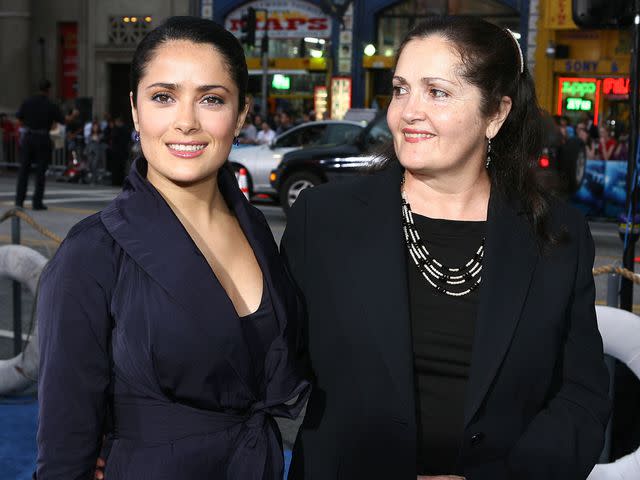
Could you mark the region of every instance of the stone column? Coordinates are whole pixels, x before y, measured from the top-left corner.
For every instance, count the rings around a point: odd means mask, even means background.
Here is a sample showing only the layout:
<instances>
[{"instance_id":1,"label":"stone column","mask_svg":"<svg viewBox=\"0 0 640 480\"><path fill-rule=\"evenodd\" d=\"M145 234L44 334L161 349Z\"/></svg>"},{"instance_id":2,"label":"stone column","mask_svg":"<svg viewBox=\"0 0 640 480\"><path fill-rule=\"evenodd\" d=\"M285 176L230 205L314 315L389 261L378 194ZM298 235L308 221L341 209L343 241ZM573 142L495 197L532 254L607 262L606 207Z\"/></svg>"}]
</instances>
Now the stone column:
<instances>
[{"instance_id":1,"label":"stone column","mask_svg":"<svg viewBox=\"0 0 640 480\"><path fill-rule=\"evenodd\" d=\"M33 92L35 87L31 84L30 68L33 49L30 43L31 17L31 0L0 0L0 60L0 70L3 76L1 82L3 87L0 91L0 109L4 109L13 114L18 108L23 99Z\"/></svg>"}]
</instances>

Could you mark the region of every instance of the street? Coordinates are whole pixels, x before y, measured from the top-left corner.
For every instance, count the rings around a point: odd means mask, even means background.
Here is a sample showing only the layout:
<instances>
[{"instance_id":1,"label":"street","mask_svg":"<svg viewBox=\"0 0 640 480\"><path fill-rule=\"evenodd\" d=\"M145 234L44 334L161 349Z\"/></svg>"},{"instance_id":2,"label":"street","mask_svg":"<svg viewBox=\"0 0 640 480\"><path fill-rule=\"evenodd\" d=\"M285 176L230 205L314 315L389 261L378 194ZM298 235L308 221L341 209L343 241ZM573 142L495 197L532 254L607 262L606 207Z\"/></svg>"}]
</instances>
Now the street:
<instances>
[{"instance_id":1,"label":"street","mask_svg":"<svg viewBox=\"0 0 640 480\"><path fill-rule=\"evenodd\" d=\"M48 211L32 211L29 199L25 204L26 212L39 224L63 238L74 224L101 209L119 193L119 188L96 185L82 185L58 183L49 178L45 195L45 202L49 207ZM611 265L620 260L622 252L622 243L618 237L616 223L597 221L590 224L596 247L595 266ZM0 278L0 359L13 357L12 331L13 318L11 281L6 278ZM21 234L21 243L37 250L48 258L52 256L57 246L55 242L43 236L28 225L22 223ZM255 204L265 215L277 242L280 242L287 220L281 208L277 205L262 201ZM0 212L3 213L12 207L15 187L15 175L5 173L0 178ZM22 301L23 334L26 339L30 328L33 309L33 298L27 290L23 288ZM284 420L279 422L286 445L290 446L295 436L299 422L293 422ZM596 276L597 303L605 305L607 293L607 275ZM11 244L11 220L0 223L0 245ZM634 288L634 311L640 311L640 292Z\"/></svg>"}]
</instances>

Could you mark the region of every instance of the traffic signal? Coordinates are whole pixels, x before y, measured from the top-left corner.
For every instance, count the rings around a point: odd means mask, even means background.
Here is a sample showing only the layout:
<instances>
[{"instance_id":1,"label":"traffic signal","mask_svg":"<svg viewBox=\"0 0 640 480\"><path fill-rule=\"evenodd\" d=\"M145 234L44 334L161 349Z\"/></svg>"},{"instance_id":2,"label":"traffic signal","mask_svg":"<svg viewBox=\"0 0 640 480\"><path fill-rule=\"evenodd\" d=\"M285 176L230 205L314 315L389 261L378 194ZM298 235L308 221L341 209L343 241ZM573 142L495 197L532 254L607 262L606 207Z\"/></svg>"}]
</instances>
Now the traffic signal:
<instances>
[{"instance_id":1,"label":"traffic signal","mask_svg":"<svg viewBox=\"0 0 640 480\"><path fill-rule=\"evenodd\" d=\"M572 5L573 19L577 26L588 28L619 28L631 25L633 18L633 0L572 0Z\"/></svg>"},{"instance_id":2,"label":"traffic signal","mask_svg":"<svg viewBox=\"0 0 640 480\"><path fill-rule=\"evenodd\" d=\"M255 45L257 21L256 16L256 10L250 6L245 13L241 17L241 37L240 39L243 44L253 47Z\"/></svg>"}]
</instances>

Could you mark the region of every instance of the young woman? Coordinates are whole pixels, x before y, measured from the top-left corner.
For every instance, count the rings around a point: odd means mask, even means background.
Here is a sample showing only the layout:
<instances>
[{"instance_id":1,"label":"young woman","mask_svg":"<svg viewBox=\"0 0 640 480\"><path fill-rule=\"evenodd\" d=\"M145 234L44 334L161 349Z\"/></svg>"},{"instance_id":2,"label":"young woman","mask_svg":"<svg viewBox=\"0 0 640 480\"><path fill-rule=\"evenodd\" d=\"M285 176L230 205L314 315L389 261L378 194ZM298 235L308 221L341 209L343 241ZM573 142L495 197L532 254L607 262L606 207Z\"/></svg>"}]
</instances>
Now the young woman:
<instances>
[{"instance_id":1,"label":"young woman","mask_svg":"<svg viewBox=\"0 0 640 480\"><path fill-rule=\"evenodd\" d=\"M594 311L593 244L587 224L577 211L544 195L533 181L532 172L542 147L542 123L533 84L517 42L508 31L475 17L432 17L409 32L399 49L387 119L393 138L384 169L372 175L304 191L291 210L281 248L290 271L304 298L307 314L305 335L310 366L315 374L314 387L293 455L289 479L382 479L407 480L464 477L473 480L548 480L585 479L600 455L609 411L608 378Z\"/></svg>"},{"instance_id":2,"label":"young woman","mask_svg":"<svg viewBox=\"0 0 640 480\"><path fill-rule=\"evenodd\" d=\"M306 398L308 383L298 374L292 360L298 305L264 216L244 199L226 162L233 140L240 132L248 107L245 102L247 71L242 48L233 35L211 21L188 17L173 17L152 32L138 45L132 64L131 109L143 156L136 160L122 193L106 209L74 226L43 274L38 306L41 357L37 476L39 480L92 478L104 433L113 442L104 473L109 480L222 478L237 479L282 479L283 467L281 439L273 416L296 417Z\"/></svg>"}]
</instances>

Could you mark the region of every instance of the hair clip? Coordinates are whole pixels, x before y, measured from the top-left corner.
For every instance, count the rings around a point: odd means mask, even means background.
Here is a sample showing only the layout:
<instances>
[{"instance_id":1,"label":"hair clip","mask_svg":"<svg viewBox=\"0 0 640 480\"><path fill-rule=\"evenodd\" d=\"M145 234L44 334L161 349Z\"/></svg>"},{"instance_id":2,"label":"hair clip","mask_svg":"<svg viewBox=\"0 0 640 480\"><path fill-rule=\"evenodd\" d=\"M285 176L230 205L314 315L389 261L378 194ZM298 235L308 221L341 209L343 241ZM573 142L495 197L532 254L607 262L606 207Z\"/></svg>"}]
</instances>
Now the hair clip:
<instances>
[{"instance_id":1,"label":"hair clip","mask_svg":"<svg viewBox=\"0 0 640 480\"><path fill-rule=\"evenodd\" d=\"M524 71L524 59L522 50L517 38L516 37L514 32L507 28L506 29L506 30L510 35L515 43L518 52L520 65L520 73L522 74Z\"/></svg>"}]
</instances>

